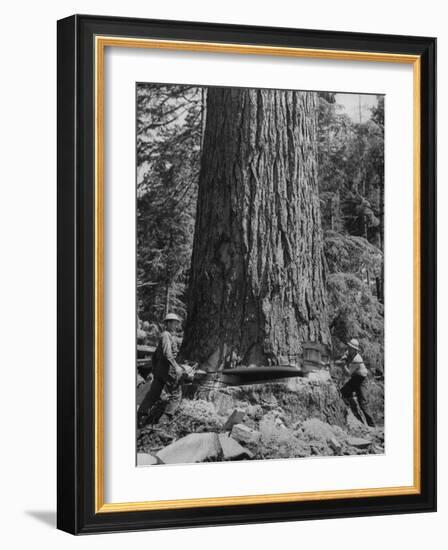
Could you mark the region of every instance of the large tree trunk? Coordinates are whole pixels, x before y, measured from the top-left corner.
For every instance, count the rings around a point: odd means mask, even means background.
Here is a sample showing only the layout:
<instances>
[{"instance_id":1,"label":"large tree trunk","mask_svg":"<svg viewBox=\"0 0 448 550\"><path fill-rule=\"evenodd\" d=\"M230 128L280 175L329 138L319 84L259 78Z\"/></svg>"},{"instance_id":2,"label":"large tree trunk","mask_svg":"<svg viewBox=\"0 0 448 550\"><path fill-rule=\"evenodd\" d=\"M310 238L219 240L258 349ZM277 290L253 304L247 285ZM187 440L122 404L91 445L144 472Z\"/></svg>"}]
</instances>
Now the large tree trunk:
<instances>
[{"instance_id":1,"label":"large tree trunk","mask_svg":"<svg viewBox=\"0 0 448 550\"><path fill-rule=\"evenodd\" d=\"M323 275L322 237L317 182L317 140L316 131L317 97L316 93L273 90L210 88L207 97L207 116L199 186L197 216L191 270L189 307L183 347L183 356L200 361L208 370L217 370L231 351L237 351L245 364L282 364L294 359L301 351L301 342L306 340L329 342Z\"/></svg>"}]
</instances>

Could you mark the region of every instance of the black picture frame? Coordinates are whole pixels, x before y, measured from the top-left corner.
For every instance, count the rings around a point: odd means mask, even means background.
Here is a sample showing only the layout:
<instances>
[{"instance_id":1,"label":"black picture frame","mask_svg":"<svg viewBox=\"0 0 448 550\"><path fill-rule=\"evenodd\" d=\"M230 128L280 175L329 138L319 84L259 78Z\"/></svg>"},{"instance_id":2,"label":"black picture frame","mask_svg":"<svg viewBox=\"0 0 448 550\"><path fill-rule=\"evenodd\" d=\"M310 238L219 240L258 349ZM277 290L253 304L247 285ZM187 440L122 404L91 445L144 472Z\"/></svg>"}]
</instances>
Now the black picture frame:
<instances>
[{"instance_id":1,"label":"black picture frame","mask_svg":"<svg viewBox=\"0 0 448 550\"><path fill-rule=\"evenodd\" d=\"M58 169L58 359L57 410L58 458L57 527L72 534L269 522L436 511L436 159L436 38L245 26L78 15L58 21ZM97 35L285 47L413 55L420 57L421 77L420 141L421 145L420 180L421 249L420 378L420 453L421 465L420 492L416 494L349 498L338 499L170 509L100 512L95 511L95 344L94 340L95 306L95 193L94 40Z\"/></svg>"}]
</instances>

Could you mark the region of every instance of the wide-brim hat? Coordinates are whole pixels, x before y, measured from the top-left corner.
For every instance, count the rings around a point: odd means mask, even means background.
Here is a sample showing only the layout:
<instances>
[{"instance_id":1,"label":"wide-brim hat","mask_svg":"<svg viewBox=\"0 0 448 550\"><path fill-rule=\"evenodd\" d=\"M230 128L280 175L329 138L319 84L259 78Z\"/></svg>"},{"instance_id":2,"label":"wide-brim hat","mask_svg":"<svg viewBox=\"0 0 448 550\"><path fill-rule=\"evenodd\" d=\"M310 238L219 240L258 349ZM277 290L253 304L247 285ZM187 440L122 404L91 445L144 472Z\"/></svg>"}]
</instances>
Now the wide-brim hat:
<instances>
[{"instance_id":1,"label":"wide-brim hat","mask_svg":"<svg viewBox=\"0 0 448 550\"><path fill-rule=\"evenodd\" d=\"M356 351L360 351L360 347L359 342L357 339L353 338L347 343L347 347L348 346L356 350Z\"/></svg>"},{"instance_id":2,"label":"wide-brim hat","mask_svg":"<svg viewBox=\"0 0 448 550\"><path fill-rule=\"evenodd\" d=\"M177 321L182 322L182 320L177 314L173 313L169 313L165 316L164 321L164 322L171 321Z\"/></svg>"}]
</instances>

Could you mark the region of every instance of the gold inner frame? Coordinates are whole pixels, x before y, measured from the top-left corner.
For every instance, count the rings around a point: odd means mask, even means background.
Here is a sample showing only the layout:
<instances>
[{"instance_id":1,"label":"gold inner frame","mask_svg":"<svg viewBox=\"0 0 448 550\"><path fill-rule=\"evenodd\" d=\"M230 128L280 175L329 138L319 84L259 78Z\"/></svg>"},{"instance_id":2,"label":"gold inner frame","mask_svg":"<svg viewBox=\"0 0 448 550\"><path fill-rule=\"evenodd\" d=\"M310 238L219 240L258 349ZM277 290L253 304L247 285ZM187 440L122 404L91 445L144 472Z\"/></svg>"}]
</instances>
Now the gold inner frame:
<instances>
[{"instance_id":1,"label":"gold inner frame","mask_svg":"<svg viewBox=\"0 0 448 550\"><path fill-rule=\"evenodd\" d=\"M419 494L421 490L421 464L420 449L421 443L420 404L420 313L421 309L420 282L421 267L420 263L421 229L420 202L420 179L421 151L420 140L421 106L420 92L421 86L421 56L396 54L250 45L167 40L127 38L111 36L96 36L94 45L95 65L95 263L95 433L95 513L172 509L269 503L292 502ZM296 57L320 59L399 63L412 64L413 68L413 283L414 316L413 341L413 456L414 460L413 485L409 486L272 494L134 502L108 503L104 502L104 56L106 47L141 48L207 52Z\"/></svg>"}]
</instances>

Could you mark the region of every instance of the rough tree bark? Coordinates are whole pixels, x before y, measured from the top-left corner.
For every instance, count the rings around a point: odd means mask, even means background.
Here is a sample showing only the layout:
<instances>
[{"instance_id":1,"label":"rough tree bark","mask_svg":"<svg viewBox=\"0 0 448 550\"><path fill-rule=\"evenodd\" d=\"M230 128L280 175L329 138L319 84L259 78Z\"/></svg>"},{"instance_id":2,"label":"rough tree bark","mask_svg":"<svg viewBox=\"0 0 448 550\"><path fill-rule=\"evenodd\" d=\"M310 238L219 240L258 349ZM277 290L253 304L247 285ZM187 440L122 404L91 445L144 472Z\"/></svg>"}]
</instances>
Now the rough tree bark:
<instances>
[{"instance_id":1,"label":"rough tree bark","mask_svg":"<svg viewBox=\"0 0 448 550\"><path fill-rule=\"evenodd\" d=\"M301 352L301 342L307 340L329 342L329 333L324 290L322 236L317 181L317 94L308 92L219 88L210 88L207 97L207 115L199 185L197 215L191 268L189 306L182 355L197 360L210 370L217 370L231 351L237 351L245 364L285 364Z\"/></svg>"}]
</instances>

